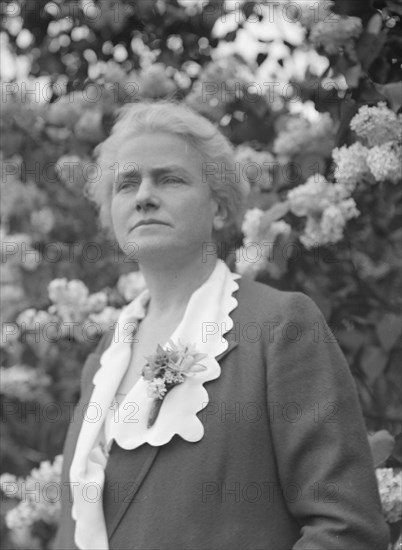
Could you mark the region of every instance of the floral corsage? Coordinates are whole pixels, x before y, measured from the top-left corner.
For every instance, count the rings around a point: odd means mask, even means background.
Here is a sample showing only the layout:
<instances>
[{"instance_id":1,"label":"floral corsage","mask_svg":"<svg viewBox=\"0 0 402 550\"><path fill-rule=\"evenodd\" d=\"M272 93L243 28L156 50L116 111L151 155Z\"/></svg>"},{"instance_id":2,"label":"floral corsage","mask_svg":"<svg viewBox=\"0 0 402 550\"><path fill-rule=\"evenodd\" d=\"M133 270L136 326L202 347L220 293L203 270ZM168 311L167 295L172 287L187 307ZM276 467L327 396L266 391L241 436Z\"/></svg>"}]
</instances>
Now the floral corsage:
<instances>
[{"instance_id":1,"label":"floral corsage","mask_svg":"<svg viewBox=\"0 0 402 550\"><path fill-rule=\"evenodd\" d=\"M147 362L142 371L142 375L148 383L147 393L149 397L154 398L154 402L149 415L147 426L149 429L155 423L164 398L171 389L184 381L186 376L205 370L205 366L198 362L208 355L197 352L194 344L188 345L176 344L170 339L165 349L158 345L156 354L146 357Z\"/></svg>"}]
</instances>

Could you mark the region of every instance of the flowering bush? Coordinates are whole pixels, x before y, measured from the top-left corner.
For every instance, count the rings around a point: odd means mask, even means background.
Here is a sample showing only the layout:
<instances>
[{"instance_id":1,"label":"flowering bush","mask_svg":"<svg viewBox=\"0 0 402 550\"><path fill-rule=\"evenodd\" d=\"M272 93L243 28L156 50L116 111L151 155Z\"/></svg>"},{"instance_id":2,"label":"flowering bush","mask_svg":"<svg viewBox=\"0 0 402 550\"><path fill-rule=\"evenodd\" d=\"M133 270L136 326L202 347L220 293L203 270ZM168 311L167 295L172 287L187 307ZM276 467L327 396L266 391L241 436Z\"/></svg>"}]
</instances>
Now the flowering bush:
<instances>
[{"instance_id":1,"label":"flowering bush","mask_svg":"<svg viewBox=\"0 0 402 550\"><path fill-rule=\"evenodd\" d=\"M305 248L339 242L343 238L344 228L348 220L359 215L354 199L350 197L347 188L341 184L331 184L321 175L310 177L305 183L288 192L289 210L297 216L306 216L307 220L304 232L299 238Z\"/></svg>"},{"instance_id":2,"label":"flowering bush","mask_svg":"<svg viewBox=\"0 0 402 550\"><path fill-rule=\"evenodd\" d=\"M391 468L376 468L376 474L379 486L381 500L385 517L389 523L394 523L402 519L402 471L400 470L396 472Z\"/></svg>"},{"instance_id":3,"label":"flowering bush","mask_svg":"<svg viewBox=\"0 0 402 550\"><path fill-rule=\"evenodd\" d=\"M59 455L54 458L53 464L48 461L43 461L38 468L34 468L26 478L19 478L10 474L4 474L0 476L0 489L5 497L21 500L19 504L7 512L5 518L6 524L10 531L10 540L16 548L24 550L28 548L42 548L43 543L51 540L57 529L61 506L61 472L63 457Z\"/></svg>"}]
</instances>

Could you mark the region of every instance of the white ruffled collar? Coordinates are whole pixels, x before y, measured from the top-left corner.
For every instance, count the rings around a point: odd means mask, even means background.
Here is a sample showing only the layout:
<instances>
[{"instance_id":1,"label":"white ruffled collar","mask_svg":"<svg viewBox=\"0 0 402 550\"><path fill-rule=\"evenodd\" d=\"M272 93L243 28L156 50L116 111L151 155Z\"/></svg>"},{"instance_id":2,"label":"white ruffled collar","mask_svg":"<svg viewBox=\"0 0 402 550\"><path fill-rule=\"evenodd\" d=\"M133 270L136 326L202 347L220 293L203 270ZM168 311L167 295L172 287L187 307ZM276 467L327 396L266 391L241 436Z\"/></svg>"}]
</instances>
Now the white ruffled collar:
<instances>
[{"instance_id":1,"label":"white ruffled collar","mask_svg":"<svg viewBox=\"0 0 402 550\"><path fill-rule=\"evenodd\" d=\"M230 314L237 306L237 301L233 294L239 287L236 281L241 276L231 272L223 261L219 260L208 280L192 294L182 320L171 337L174 343L189 344L194 343L198 352L208 354L201 362L207 369L186 378L184 382L171 389L165 397L155 423L151 428L147 428L147 421L153 401L147 394L147 382L141 377L126 396L120 407L120 412L126 410L131 422L122 414L118 414L118 421L112 423L112 436L121 448L134 449L145 443L155 446L165 445L177 434L187 441L194 442L201 440L204 434L204 427L197 415L209 402L209 396L203 384L220 377L221 369L216 358L228 348L228 342L224 336L234 326ZM70 470L70 480L74 489L72 516L76 521L75 542L80 549L109 550L108 542L103 512L102 497L91 503L82 490L85 484L91 483L103 489L106 458L101 449L105 419L114 400L116 392L127 369L131 355L131 343L133 328L146 314L146 307L150 299L149 292L145 291L123 309L116 326L113 340L100 359L101 366L93 379L94 387L90 400L90 407L82 425Z\"/></svg>"}]
</instances>

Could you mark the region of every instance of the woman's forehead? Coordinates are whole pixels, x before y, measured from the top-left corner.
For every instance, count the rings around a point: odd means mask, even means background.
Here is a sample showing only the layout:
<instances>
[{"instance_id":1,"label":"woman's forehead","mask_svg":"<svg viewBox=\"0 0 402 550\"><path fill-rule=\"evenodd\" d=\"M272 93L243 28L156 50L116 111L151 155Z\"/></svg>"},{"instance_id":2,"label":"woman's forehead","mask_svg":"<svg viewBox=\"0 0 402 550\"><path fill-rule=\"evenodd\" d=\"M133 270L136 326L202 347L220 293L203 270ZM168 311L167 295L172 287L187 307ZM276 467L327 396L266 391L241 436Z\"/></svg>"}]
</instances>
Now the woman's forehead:
<instances>
[{"instance_id":1,"label":"woman's forehead","mask_svg":"<svg viewBox=\"0 0 402 550\"><path fill-rule=\"evenodd\" d=\"M123 163L132 162L142 171L151 167L163 169L171 167L172 169L185 168L194 170L201 169L204 161L202 154L187 141L183 138L174 134L158 132L153 132L141 135L137 135L126 139L117 152L117 161Z\"/></svg>"}]
</instances>

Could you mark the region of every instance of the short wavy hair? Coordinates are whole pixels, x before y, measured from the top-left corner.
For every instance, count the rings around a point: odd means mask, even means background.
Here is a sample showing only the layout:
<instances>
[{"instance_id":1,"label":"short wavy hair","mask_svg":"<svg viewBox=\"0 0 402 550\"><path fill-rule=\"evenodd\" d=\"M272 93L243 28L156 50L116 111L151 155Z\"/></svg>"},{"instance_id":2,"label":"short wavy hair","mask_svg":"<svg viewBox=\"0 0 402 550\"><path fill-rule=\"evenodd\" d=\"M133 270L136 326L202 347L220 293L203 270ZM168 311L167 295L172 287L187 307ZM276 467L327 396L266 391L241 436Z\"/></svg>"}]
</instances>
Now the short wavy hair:
<instances>
[{"instance_id":1,"label":"short wavy hair","mask_svg":"<svg viewBox=\"0 0 402 550\"><path fill-rule=\"evenodd\" d=\"M241 226L245 209L245 200L249 190L249 183L243 175L240 166L235 159L234 147L214 124L185 105L170 101L150 101L127 104L118 110L116 119L109 137L95 148L99 178L86 182L85 195L96 204L99 210L99 220L101 228L105 229L108 237L115 239L111 214L111 205L113 189L114 173L112 167L115 162L118 150L122 143L145 132L163 132L179 136L192 145L203 157L205 165L212 169L206 175L206 180L210 186L212 197L225 208L227 214L223 228L212 235L217 245L218 256L224 260L230 251L241 244Z\"/></svg>"}]
</instances>

